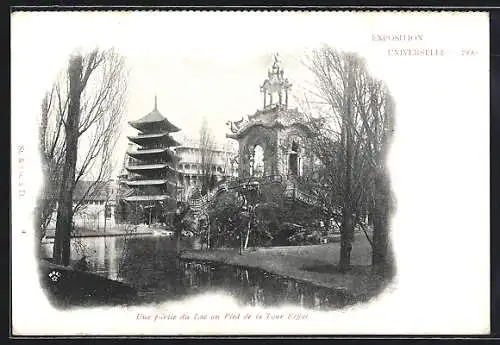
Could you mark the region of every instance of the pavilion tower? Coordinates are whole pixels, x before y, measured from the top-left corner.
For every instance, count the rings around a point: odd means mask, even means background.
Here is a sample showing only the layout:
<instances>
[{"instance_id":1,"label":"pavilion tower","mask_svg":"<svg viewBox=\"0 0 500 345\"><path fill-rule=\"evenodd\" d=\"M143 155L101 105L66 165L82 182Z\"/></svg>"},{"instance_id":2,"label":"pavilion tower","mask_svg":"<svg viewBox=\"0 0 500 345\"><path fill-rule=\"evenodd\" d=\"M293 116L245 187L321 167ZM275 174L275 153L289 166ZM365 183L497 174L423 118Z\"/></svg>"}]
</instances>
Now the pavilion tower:
<instances>
[{"instance_id":1,"label":"pavilion tower","mask_svg":"<svg viewBox=\"0 0 500 345\"><path fill-rule=\"evenodd\" d=\"M274 57L274 62L271 69L268 72L268 77L261 86L261 91L263 94L263 110L268 110L274 108L280 108L284 109L288 108L288 101L289 91L292 85L284 75L284 70L281 68L277 53Z\"/></svg>"},{"instance_id":2,"label":"pavilion tower","mask_svg":"<svg viewBox=\"0 0 500 345\"><path fill-rule=\"evenodd\" d=\"M309 173L312 160L311 154L304 145L307 138L313 135L305 124L305 118L297 109L289 107L289 93L292 85L287 78L277 55L275 55L273 64L267 73L267 77L261 85L260 90L263 95L263 106L254 113L245 117L238 121L227 121L232 133L225 136L237 140L239 148L239 177L245 178L275 175L281 175L283 179L293 182L298 178Z\"/></svg>"},{"instance_id":3,"label":"pavilion tower","mask_svg":"<svg viewBox=\"0 0 500 345\"><path fill-rule=\"evenodd\" d=\"M125 182L132 191L124 200L131 206L140 217L137 221L149 224L157 222L165 222L167 212L174 209L177 197L176 168L178 159L175 155L172 148L180 145L172 138L171 133L181 130L167 120L157 109L157 100L155 95L155 102L153 111L136 121L130 121L129 125L138 131L136 136L128 136L129 142L129 147L127 151L128 161L126 168L128 175Z\"/></svg>"},{"instance_id":4,"label":"pavilion tower","mask_svg":"<svg viewBox=\"0 0 500 345\"><path fill-rule=\"evenodd\" d=\"M226 134L227 138L235 139L238 143L238 179L236 185L239 190L245 193L250 183L261 186L267 185L275 201L282 197L283 202L280 213L288 222L307 225L323 217L323 210L317 198L309 194L307 181L311 179L314 174L314 153L310 145L310 139L315 135L309 126L307 117L296 108L289 105L289 98L292 85L285 76L286 74L277 54L260 88L263 98L261 108L237 121L228 121L231 133ZM261 195L258 200L262 201L268 198Z\"/></svg>"}]
</instances>

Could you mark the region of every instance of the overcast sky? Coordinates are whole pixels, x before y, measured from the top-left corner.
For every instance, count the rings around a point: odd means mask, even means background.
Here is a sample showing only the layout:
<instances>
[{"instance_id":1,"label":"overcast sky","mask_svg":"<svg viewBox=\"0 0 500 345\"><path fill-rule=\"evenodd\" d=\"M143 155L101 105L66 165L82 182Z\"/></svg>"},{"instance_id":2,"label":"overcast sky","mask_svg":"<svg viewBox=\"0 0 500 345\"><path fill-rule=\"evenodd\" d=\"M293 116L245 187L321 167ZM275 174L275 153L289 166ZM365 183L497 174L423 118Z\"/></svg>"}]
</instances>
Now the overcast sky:
<instances>
[{"instance_id":1,"label":"overcast sky","mask_svg":"<svg viewBox=\"0 0 500 345\"><path fill-rule=\"evenodd\" d=\"M202 117L207 116L216 135L223 138L226 120L236 120L255 111L262 103L259 86L265 78L275 52L280 52L286 75L294 85L292 91L296 94L307 77L298 61L303 53L322 43L341 49L355 51L365 57L373 74L386 82L396 102L396 130L388 161L398 209L393 221L393 236L398 262L398 291L380 310L377 303L371 311L343 315L318 322L312 319L305 330L316 328L322 334L336 330L357 333L362 327L369 333L410 333L417 330L435 334L459 331L467 334L483 328L488 319L489 273L489 212L489 141L489 42L487 14L476 13L368 12L202 12L109 12L103 13L42 12L14 14L12 21L11 65L12 71L12 148L17 156L20 145L24 145L24 166L16 162L12 176L18 176L15 169L24 169L23 181L26 195L13 201L13 229L27 229L33 225L25 210L32 210L41 181L37 147L37 118L44 92L49 89L57 73L66 67L69 54L77 47L116 47L126 58L131 72L129 100L126 117L129 122L153 110L155 92L158 97L158 106L163 115L189 135L195 135ZM84 323L66 314L55 321L34 312L41 298L22 289L37 284L22 266L12 270L17 277L13 292L19 292L17 320L22 320L25 327L77 327L80 333L82 325L100 330L103 322L117 321L115 328L154 327L150 324L132 325L120 317L86 317ZM394 57L387 54L388 48L416 48L445 49L445 57ZM396 34L422 34L423 42L372 42L372 34ZM32 248L32 241L25 241L15 232L12 243L16 243L12 262L21 262ZM116 153L120 161L127 143L123 139ZM255 329L277 332L274 324L270 323ZM461 56L461 49L472 49L478 53L473 56ZM158 324L159 332L165 332L165 324ZM136 330L140 333L151 332L151 328ZM18 189L19 179L13 179L13 186Z\"/></svg>"},{"instance_id":2,"label":"overcast sky","mask_svg":"<svg viewBox=\"0 0 500 345\"><path fill-rule=\"evenodd\" d=\"M192 13L154 12L67 13L48 12L35 15L19 13L12 26L18 38L14 43L13 56L14 63L23 61L37 71L38 79L29 81L35 83L40 96L49 87L57 72L66 67L69 54L76 48L88 49L95 46L103 48L116 47L126 59L127 66L130 71L129 99L125 117L127 121L138 119L152 110L156 93L160 112L190 137L197 136L202 117L206 116L217 139L224 142L227 129L226 120L237 120L261 107L262 99L259 87L266 77L275 53L279 53L286 75L293 84L291 101L303 95L302 88L310 75L301 63L305 54L324 43L339 49L355 51L365 57L372 72L387 82L399 105L414 103L413 94L407 91L421 81L410 81L426 75L402 59L388 62L387 47L372 41L372 33L395 33L387 28L395 25L408 29L395 32L424 34L427 46L433 46L438 41L441 47L447 42L444 38L447 33L437 29L438 23L432 21L422 27L422 17L414 16L400 17L387 14L377 15L368 13L362 16L356 13L261 13L258 17L249 13L208 12L198 13L195 18ZM115 159L120 163L127 143L125 135L135 132L125 123ZM439 67L434 63L431 68Z\"/></svg>"},{"instance_id":3,"label":"overcast sky","mask_svg":"<svg viewBox=\"0 0 500 345\"><path fill-rule=\"evenodd\" d=\"M300 61L311 49L325 43L337 48L358 51L366 58L377 73L388 74L386 57L371 42L371 32L379 32L380 23L349 13L338 15L317 13L313 16L308 14L264 13L257 17L248 13L201 13L195 18L189 13L102 13L98 15L87 13L67 13L63 15L52 12L35 15L19 14L12 30L20 37L13 53L15 63L17 53L31 65L44 66L37 84L40 93L49 87L56 74L67 66L68 55L76 48L88 49L95 46L103 48L115 47L125 56L127 66L130 71L128 106L126 112L126 121L135 120L145 115L153 109L155 93L158 98L158 107L161 113L182 130L182 134L192 137L197 136L202 118L206 116L218 141L224 141L227 130L226 120L237 120L261 107L262 99L259 88L266 77L275 53L279 53L287 77L294 84L290 101L293 107L294 98L303 95L300 91L309 75ZM127 143L125 135L131 134L135 131L125 124L122 129L122 138L116 151L117 164L121 160ZM344 34L344 27L355 27L348 36ZM390 20L402 21L398 18L386 17ZM31 25L22 25L29 20Z\"/></svg>"}]
</instances>

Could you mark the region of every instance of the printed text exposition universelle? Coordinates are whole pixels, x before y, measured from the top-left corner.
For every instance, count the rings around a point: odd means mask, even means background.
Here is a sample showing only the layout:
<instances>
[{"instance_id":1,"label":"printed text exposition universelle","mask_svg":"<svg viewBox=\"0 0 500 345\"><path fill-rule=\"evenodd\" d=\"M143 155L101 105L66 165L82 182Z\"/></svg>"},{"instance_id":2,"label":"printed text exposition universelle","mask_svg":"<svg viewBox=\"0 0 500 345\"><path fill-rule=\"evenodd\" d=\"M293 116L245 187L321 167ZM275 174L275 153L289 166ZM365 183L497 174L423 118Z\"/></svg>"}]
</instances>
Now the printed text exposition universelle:
<instances>
[{"instance_id":1,"label":"printed text exposition universelle","mask_svg":"<svg viewBox=\"0 0 500 345\"><path fill-rule=\"evenodd\" d=\"M428 48L389 48L387 51L389 56L444 56L444 49ZM408 34L402 33L397 33L393 34L372 34L372 41L381 43L398 42L418 42L424 40L424 35L420 33L412 33Z\"/></svg>"}]
</instances>

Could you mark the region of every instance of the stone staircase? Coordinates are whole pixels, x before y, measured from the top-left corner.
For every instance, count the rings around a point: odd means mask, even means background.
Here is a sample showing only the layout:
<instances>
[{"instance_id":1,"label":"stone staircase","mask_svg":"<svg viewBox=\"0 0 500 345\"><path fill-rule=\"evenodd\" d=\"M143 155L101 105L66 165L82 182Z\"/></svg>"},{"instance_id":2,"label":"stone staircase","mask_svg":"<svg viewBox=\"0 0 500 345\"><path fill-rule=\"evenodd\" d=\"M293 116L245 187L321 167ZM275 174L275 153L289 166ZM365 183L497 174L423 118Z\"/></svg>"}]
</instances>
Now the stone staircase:
<instances>
[{"instance_id":1,"label":"stone staircase","mask_svg":"<svg viewBox=\"0 0 500 345\"><path fill-rule=\"evenodd\" d=\"M321 205L320 201L316 197L301 190L300 187L294 186L291 187L286 189L285 192L285 198L286 198L291 201L299 201L309 206L320 207Z\"/></svg>"},{"instance_id":2,"label":"stone staircase","mask_svg":"<svg viewBox=\"0 0 500 345\"><path fill-rule=\"evenodd\" d=\"M268 175L270 176L245 178L235 178L225 181L214 188L202 197L190 199L189 203L192 211L197 215L206 211L211 202L213 202L218 195L229 190L237 189L254 183L258 183L261 185L275 183L283 184L285 187L284 197L290 201L298 201L303 203L308 206L317 207L322 207L320 202L316 197L305 192L301 189L299 184L288 181L290 180L283 181L283 175Z\"/></svg>"}]
</instances>

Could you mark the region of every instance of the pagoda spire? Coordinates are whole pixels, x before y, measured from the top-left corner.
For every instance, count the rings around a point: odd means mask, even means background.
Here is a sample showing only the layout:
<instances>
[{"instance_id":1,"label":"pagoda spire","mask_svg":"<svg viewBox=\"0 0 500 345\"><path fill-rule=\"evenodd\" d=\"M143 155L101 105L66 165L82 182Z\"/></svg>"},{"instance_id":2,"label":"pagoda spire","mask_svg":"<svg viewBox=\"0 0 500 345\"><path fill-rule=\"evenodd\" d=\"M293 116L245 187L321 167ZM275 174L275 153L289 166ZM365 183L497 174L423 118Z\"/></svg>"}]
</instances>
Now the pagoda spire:
<instances>
[{"instance_id":1,"label":"pagoda spire","mask_svg":"<svg viewBox=\"0 0 500 345\"><path fill-rule=\"evenodd\" d=\"M155 93L154 104L154 110L157 110L157 96Z\"/></svg>"}]
</instances>

